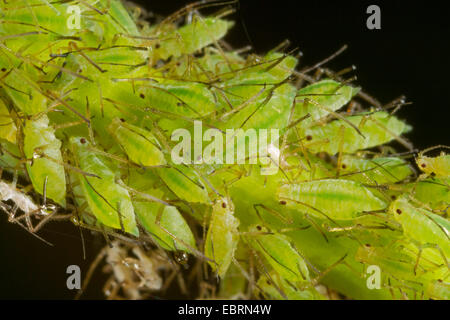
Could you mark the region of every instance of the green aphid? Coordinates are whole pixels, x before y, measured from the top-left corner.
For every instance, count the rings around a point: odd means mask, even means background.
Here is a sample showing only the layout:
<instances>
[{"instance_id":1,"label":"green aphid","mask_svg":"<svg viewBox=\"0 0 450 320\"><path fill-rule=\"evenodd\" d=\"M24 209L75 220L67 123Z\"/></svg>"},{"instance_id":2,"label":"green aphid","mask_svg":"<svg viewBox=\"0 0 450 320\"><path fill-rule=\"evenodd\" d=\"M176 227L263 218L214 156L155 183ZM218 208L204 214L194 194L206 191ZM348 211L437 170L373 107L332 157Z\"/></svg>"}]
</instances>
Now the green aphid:
<instances>
[{"instance_id":1,"label":"green aphid","mask_svg":"<svg viewBox=\"0 0 450 320\"><path fill-rule=\"evenodd\" d=\"M16 107L28 115L34 115L41 112L45 112L47 109L47 104L48 100L46 96L44 96L42 91L35 81L29 77L29 74L19 69L14 68L9 71L5 77L0 80L2 84L2 89L10 99Z\"/></svg>"},{"instance_id":2,"label":"green aphid","mask_svg":"<svg viewBox=\"0 0 450 320\"><path fill-rule=\"evenodd\" d=\"M261 253L275 271L277 273L285 279L294 283L302 282L310 280L309 270L304 259L293 245L287 236L279 233L275 233L271 232L266 228L260 225L250 227L249 232L253 234L249 234L248 238L253 247Z\"/></svg>"},{"instance_id":3,"label":"green aphid","mask_svg":"<svg viewBox=\"0 0 450 320\"><path fill-rule=\"evenodd\" d=\"M224 37L228 30L232 27L233 23L225 20L214 18L201 18L198 16L194 16L192 23L186 25L171 33L164 35L160 41L159 48L155 49L156 54L162 59L166 59L172 56L174 57L178 57L184 54L191 54L209 45L214 43Z\"/></svg>"},{"instance_id":4,"label":"green aphid","mask_svg":"<svg viewBox=\"0 0 450 320\"><path fill-rule=\"evenodd\" d=\"M391 203L389 211L402 226L405 236L416 242L419 247L424 248L428 248L436 250L447 260L450 255L450 221L425 209L414 207L405 197L401 197Z\"/></svg>"},{"instance_id":5,"label":"green aphid","mask_svg":"<svg viewBox=\"0 0 450 320\"><path fill-rule=\"evenodd\" d=\"M146 199L140 199L138 194L133 201L133 205L137 218L142 226L143 226L161 247L167 250L174 251L182 250L185 251L190 252L192 248L196 249L196 244L195 239L189 226L176 207L172 206L167 206L161 203L144 201ZM157 198L161 198L163 195L163 191L156 189L145 190L145 194L149 194ZM159 215L159 223L157 220Z\"/></svg>"},{"instance_id":6,"label":"green aphid","mask_svg":"<svg viewBox=\"0 0 450 320\"><path fill-rule=\"evenodd\" d=\"M332 155L341 152L352 153L356 151L371 148L391 141L398 138L402 134L409 131L410 127L403 122L385 112L381 111L370 114L346 117L346 121L342 120L335 120L323 125L315 126L305 130L306 146L311 152L326 152Z\"/></svg>"},{"instance_id":7,"label":"green aphid","mask_svg":"<svg viewBox=\"0 0 450 320\"><path fill-rule=\"evenodd\" d=\"M123 149L131 161L142 166L157 166L164 165L167 163L165 159L159 143L152 133L146 130L128 123L121 119L115 118L108 127L109 131Z\"/></svg>"},{"instance_id":8,"label":"green aphid","mask_svg":"<svg viewBox=\"0 0 450 320\"><path fill-rule=\"evenodd\" d=\"M220 278L224 277L233 260L235 251L237 247L239 239L238 229L239 221L234 215L234 205L229 199L223 198L219 198L213 205L209 226L205 241L205 255L213 261L208 261L213 270L217 273Z\"/></svg>"},{"instance_id":9,"label":"green aphid","mask_svg":"<svg viewBox=\"0 0 450 320\"><path fill-rule=\"evenodd\" d=\"M61 141L56 138L52 127L49 127L49 121L46 115L43 115L34 120L27 120L23 131L24 135L24 148L25 156L31 160L27 162L27 170L35 190L42 194L44 193L44 184L47 179L46 190L46 196L60 204L65 206L66 188L65 170L63 164L63 158L61 152Z\"/></svg>"},{"instance_id":10,"label":"green aphid","mask_svg":"<svg viewBox=\"0 0 450 320\"><path fill-rule=\"evenodd\" d=\"M303 88L298 91L295 113L295 117L299 119L308 115L310 117L302 122L300 127L305 127L313 124L322 118L328 115L332 112L339 110L345 105L359 92L360 88L355 88L345 85L333 80L325 79L309 85Z\"/></svg>"},{"instance_id":11,"label":"green aphid","mask_svg":"<svg viewBox=\"0 0 450 320\"><path fill-rule=\"evenodd\" d=\"M324 179L314 181L304 182L293 184L286 184L280 187L277 192L278 198L282 201L290 208L294 208L301 212L308 213L321 219L342 220L349 220L354 219L367 212L382 210L387 207L387 203L377 197L367 188L360 183L354 181L338 179Z\"/></svg>"},{"instance_id":12,"label":"green aphid","mask_svg":"<svg viewBox=\"0 0 450 320\"><path fill-rule=\"evenodd\" d=\"M200 176L193 167L181 164L182 165L170 165L170 167L157 169L158 174L162 180L173 193L181 199L189 202L210 204L210 201L208 191L203 182Z\"/></svg>"},{"instance_id":13,"label":"green aphid","mask_svg":"<svg viewBox=\"0 0 450 320\"><path fill-rule=\"evenodd\" d=\"M418 166L425 174L445 178L450 177L450 154L441 153L441 155L434 157L427 157L422 154L415 160Z\"/></svg>"},{"instance_id":14,"label":"green aphid","mask_svg":"<svg viewBox=\"0 0 450 320\"><path fill-rule=\"evenodd\" d=\"M341 160L340 168L339 169L341 174L350 179L359 181L368 184L376 185L391 184L400 182L412 175L413 173L412 169L406 161L402 159L394 157L382 157L370 159L365 159L350 155L344 155Z\"/></svg>"},{"instance_id":15,"label":"green aphid","mask_svg":"<svg viewBox=\"0 0 450 320\"><path fill-rule=\"evenodd\" d=\"M424 207L428 207L437 213L446 213L450 205L450 178L432 178L408 184L405 189L410 190L412 196L419 202L418 205L419 207L421 203Z\"/></svg>"},{"instance_id":16,"label":"green aphid","mask_svg":"<svg viewBox=\"0 0 450 320\"><path fill-rule=\"evenodd\" d=\"M71 137L70 141L75 156L76 162L83 173L77 173L83 192L90 209L99 222L108 227L120 230L138 236L139 232L136 224L134 211L130 196L126 189L116 183L116 176L114 171L95 153L89 147L90 144L85 137Z\"/></svg>"}]
</instances>

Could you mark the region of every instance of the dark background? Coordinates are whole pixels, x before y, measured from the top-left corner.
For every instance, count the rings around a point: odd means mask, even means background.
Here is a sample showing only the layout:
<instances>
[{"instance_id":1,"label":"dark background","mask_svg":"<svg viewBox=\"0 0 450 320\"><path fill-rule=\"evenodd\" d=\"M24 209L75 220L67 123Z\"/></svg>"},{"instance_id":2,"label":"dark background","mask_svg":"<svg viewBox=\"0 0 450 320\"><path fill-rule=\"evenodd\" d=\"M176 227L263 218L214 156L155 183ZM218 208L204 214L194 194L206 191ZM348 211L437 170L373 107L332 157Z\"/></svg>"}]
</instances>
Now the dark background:
<instances>
[{"instance_id":1,"label":"dark background","mask_svg":"<svg viewBox=\"0 0 450 320\"><path fill-rule=\"evenodd\" d=\"M430 1L414 4L409 1L326 1L322 0L296 1L279 0L275 1L241 0L233 19L237 22L227 39L236 49L251 43L257 53L264 53L286 39L291 40L291 48L298 48L304 53L300 66L309 66L329 56L343 45L348 43L349 47L344 53L327 65L334 70L340 70L353 64L357 66L358 79L355 83L385 104L404 93L413 104L402 108L398 114L415 128L407 137L420 149L439 144L450 144L448 126L449 116L450 36L450 20L442 2ZM83 275L103 242L87 235L88 261L83 260L78 230L69 224L51 224L40 234L57 246L49 247L16 226L7 223L5 214L0 214L0 298L40 298L45 299L72 298L74 293L66 289L66 267L71 264L81 265ZM135 1L162 15L169 14L192 1L153 0L148 1ZM380 5L382 29L373 31L366 28L366 8L371 4ZM101 295L89 294L89 298L102 298ZM99 285L105 278L98 278Z\"/></svg>"}]
</instances>

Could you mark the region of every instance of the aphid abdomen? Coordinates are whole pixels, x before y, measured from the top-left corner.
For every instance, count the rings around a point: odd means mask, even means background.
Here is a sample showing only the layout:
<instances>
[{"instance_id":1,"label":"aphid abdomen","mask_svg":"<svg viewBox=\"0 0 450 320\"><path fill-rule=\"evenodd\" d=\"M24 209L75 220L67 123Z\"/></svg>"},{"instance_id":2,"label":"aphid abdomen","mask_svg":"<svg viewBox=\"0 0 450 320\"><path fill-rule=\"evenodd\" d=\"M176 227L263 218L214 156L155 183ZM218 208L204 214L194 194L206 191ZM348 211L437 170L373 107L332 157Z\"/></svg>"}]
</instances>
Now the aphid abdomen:
<instances>
[{"instance_id":1,"label":"aphid abdomen","mask_svg":"<svg viewBox=\"0 0 450 320\"><path fill-rule=\"evenodd\" d=\"M301 212L306 212L323 219L328 218L339 220L346 220L353 219L365 212L385 209L387 205L384 201L374 196L369 189L356 182L348 180L328 179L306 182L295 184L287 184L280 187L278 191L278 196L280 200L285 200L288 207L295 208Z\"/></svg>"},{"instance_id":2,"label":"aphid abdomen","mask_svg":"<svg viewBox=\"0 0 450 320\"><path fill-rule=\"evenodd\" d=\"M103 224L108 227L125 231L137 236L139 234L136 223L132 203L128 191L116 183L115 173L108 167L102 159L87 148L89 144L85 138L79 137L73 137L69 140L74 148L75 157L82 171L95 176L88 176L82 173L77 173L85 197L90 209L97 219Z\"/></svg>"},{"instance_id":3,"label":"aphid abdomen","mask_svg":"<svg viewBox=\"0 0 450 320\"><path fill-rule=\"evenodd\" d=\"M313 152L326 152L333 155L340 151L350 153L360 150L377 146L393 140L411 128L403 122L385 112L377 112L373 114L364 116L353 116L345 118L355 126L355 127L350 126L346 121L340 120L336 120L329 123L324 126L317 126L310 128L305 131L305 136L309 138L311 146L306 146ZM345 127L343 136L340 135L341 127ZM339 150L341 140L343 141L342 146L342 150ZM360 133L354 128L356 127L359 129ZM320 141L315 144L316 141Z\"/></svg>"},{"instance_id":4,"label":"aphid abdomen","mask_svg":"<svg viewBox=\"0 0 450 320\"><path fill-rule=\"evenodd\" d=\"M166 161L160 145L154 136L148 131L139 127L123 122L119 119L115 118L108 128L111 133L119 143L130 159L132 161L140 165L147 166L152 166L165 165Z\"/></svg>"},{"instance_id":5,"label":"aphid abdomen","mask_svg":"<svg viewBox=\"0 0 450 320\"><path fill-rule=\"evenodd\" d=\"M209 263L213 269L220 277L224 277L232 261L239 239L238 231L239 221L234 216L234 205L228 200L224 198L221 198L214 203L212 210L211 219L205 242L205 255L214 261Z\"/></svg>"},{"instance_id":6,"label":"aphid abdomen","mask_svg":"<svg viewBox=\"0 0 450 320\"><path fill-rule=\"evenodd\" d=\"M165 35L165 39L161 40L159 49L154 50L161 59L166 59L171 56L178 57L184 54L191 54L215 42L222 38L233 24L233 23L225 20L213 18L200 18L196 16L191 24L186 25L169 34Z\"/></svg>"},{"instance_id":7,"label":"aphid abdomen","mask_svg":"<svg viewBox=\"0 0 450 320\"><path fill-rule=\"evenodd\" d=\"M138 220L142 225L164 249L173 251L182 250L190 252L191 251L185 244L195 249L196 245L195 239L189 226L176 207L172 206L166 206L160 203L140 201L136 199L132 201ZM159 198L164 194L159 190L154 189L152 190L148 190L145 192ZM174 239L166 232L162 228L166 229L171 234L177 238ZM158 214L161 214L159 225L157 221Z\"/></svg>"},{"instance_id":8,"label":"aphid abdomen","mask_svg":"<svg viewBox=\"0 0 450 320\"><path fill-rule=\"evenodd\" d=\"M49 121L46 115L42 115L37 120L27 120L24 130L24 151L27 158L31 160L27 164L27 170L34 187L40 194L44 194L44 185L47 178L46 193L47 197L65 206L66 186L65 174L61 149L61 142L55 136L53 128L48 126Z\"/></svg>"},{"instance_id":9,"label":"aphid abdomen","mask_svg":"<svg viewBox=\"0 0 450 320\"><path fill-rule=\"evenodd\" d=\"M205 186L198 175L193 168L183 165L172 165L167 168L158 168L157 171L160 177L171 191L180 198L189 202L198 203L203 203L207 204L210 203L208 192Z\"/></svg>"}]
</instances>

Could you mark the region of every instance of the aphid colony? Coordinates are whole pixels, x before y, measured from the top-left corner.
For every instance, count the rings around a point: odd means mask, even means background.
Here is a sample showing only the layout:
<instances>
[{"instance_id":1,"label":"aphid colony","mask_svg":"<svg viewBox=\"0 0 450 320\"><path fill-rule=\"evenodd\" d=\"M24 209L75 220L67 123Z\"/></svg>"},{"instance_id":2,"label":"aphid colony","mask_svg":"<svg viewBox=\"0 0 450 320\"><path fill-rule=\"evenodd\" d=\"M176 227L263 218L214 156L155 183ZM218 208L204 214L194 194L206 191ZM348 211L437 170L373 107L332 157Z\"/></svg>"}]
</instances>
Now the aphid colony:
<instances>
[{"instance_id":1,"label":"aphid colony","mask_svg":"<svg viewBox=\"0 0 450 320\"><path fill-rule=\"evenodd\" d=\"M296 53L287 54L280 47L263 56L233 50L223 39L233 24L225 19L226 9L214 16L204 17L198 12L204 6L215 6L215 2L195 3L154 25L137 19L138 9L127 11L119 0L56 1L19 0L0 3L0 56L1 168L15 176L12 182L0 181L2 207L12 221L34 233L47 222L56 219L71 219L77 226L100 232L113 246L104 252L115 276L109 283L115 295L131 264L139 267L140 281L124 289L127 298L140 298L139 287L157 291L163 286L158 269L140 246L146 244L174 254L176 261L184 263L189 253L221 280L217 291L210 295L224 298L249 297L280 299L320 299L329 297L319 285L350 298L361 299L450 299L449 274L450 240L447 210L449 205L449 156L443 152L437 158L420 153L415 159L420 172L388 143L395 142L411 152L411 145L402 135L412 129L392 113L403 101L383 106L343 79L345 72L333 73L319 65L299 71ZM170 134L177 128L192 130L195 120L221 133L228 129L276 129L280 131L278 171L270 176L261 174L261 164L175 164L170 154L177 143ZM371 264L381 268L381 288L373 291L366 286L366 270ZM80 27L76 28L67 23L74 5L80 9ZM26 192L43 195L40 204L35 204ZM31 182L32 188L17 188L17 180ZM128 264L122 262L130 249L136 257ZM364 110L367 100L372 107Z\"/></svg>"}]
</instances>

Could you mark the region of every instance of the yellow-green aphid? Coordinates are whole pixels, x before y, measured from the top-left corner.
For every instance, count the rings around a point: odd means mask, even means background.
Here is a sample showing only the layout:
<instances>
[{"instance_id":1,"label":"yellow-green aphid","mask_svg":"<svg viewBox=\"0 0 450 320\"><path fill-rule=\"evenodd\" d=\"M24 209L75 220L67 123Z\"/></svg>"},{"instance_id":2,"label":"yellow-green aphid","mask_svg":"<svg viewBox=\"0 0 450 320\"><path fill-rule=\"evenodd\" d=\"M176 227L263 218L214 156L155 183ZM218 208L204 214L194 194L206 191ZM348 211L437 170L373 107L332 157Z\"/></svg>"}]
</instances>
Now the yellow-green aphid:
<instances>
[{"instance_id":1,"label":"yellow-green aphid","mask_svg":"<svg viewBox=\"0 0 450 320\"><path fill-rule=\"evenodd\" d=\"M403 122L385 112L376 112L372 114L346 117L347 122L341 119L333 121L325 125L320 125L309 128L305 132L305 137L307 142L306 147L312 152L326 152L333 155L340 151L350 153L384 144L397 138L402 134L410 130L410 127ZM358 128L359 132L355 129Z\"/></svg>"},{"instance_id":2,"label":"yellow-green aphid","mask_svg":"<svg viewBox=\"0 0 450 320\"><path fill-rule=\"evenodd\" d=\"M189 247L196 248L196 242L189 226L176 207L172 206L167 206L161 203L154 202L150 202L143 200L139 200L137 195L137 199L133 199L133 205L137 218L141 224L159 244L163 249L174 251L181 250L190 252ZM145 190L145 194L149 194L157 198L161 198L163 195L163 191L156 189ZM161 220L157 223L158 214ZM172 234L176 239L171 236ZM162 228L166 230L165 232Z\"/></svg>"},{"instance_id":3,"label":"yellow-green aphid","mask_svg":"<svg viewBox=\"0 0 450 320\"><path fill-rule=\"evenodd\" d=\"M450 178L432 178L408 184L406 189L410 189L414 198L420 202L416 206L421 206L422 203L425 207L427 206L432 209L436 213L445 213L449 209L450 205Z\"/></svg>"},{"instance_id":4,"label":"yellow-green aphid","mask_svg":"<svg viewBox=\"0 0 450 320\"><path fill-rule=\"evenodd\" d=\"M178 197L189 202L198 203L210 203L208 192L198 173L191 167L184 165L172 165L171 167L165 168L158 168L158 173L160 177L170 190Z\"/></svg>"},{"instance_id":5,"label":"yellow-green aphid","mask_svg":"<svg viewBox=\"0 0 450 320\"><path fill-rule=\"evenodd\" d=\"M201 18L195 15L192 23L188 24L169 34L164 35L163 39L161 39L160 44L155 50L156 54L162 59L166 59L172 56L177 57L184 54L191 54L221 39L231 27L233 23L225 20L214 18Z\"/></svg>"},{"instance_id":6,"label":"yellow-green aphid","mask_svg":"<svg viewBox=\"0 0 450 320\"><path fill-rule=\"evenodd\" d=\"M90 209L100 223L108 227L125 231L126 232L138 236L139 232L136 224L134 211L128 191L117 183L115 174L101 158L89 148L90 143L83 137L71 137L70 140L77 163L80 168L84 173L77 173L85 197Z\"/></svg>"},{"instance_id":7,"label":"yellow-green aphid","mask_svg":"<svg viewBox=\"0 0 450 320\"><path fill-rule=\"evenodd\" d=\"M404 180L414 172L405 160L394 157L382 157L371 159L365 159L351 155L344 155L341 160L340 168L339 169L341 174L345 175L346 178L359 181L368 184L386 184L395 183Z\"/></svg>"},{"instance_id":8,"label":"yellow-green aphid","mask_svg":"<svg viewBox=\"0 0 450 320\"><path fill-rule=\"evenodd\" d=\"M416 162L421 171L428 175L433 175L439 177L450 177L450 155L443 152L439 156L433 157L429 157L425 156L421 153L416 159Z\"/></svg>"},{"instance_id":9,"label":"yellow-green aphid","mask_svg":"<svg viewBox=\"0 0 450 320\"><path fill-rule=\"evenodd\" d=\"M111 123L108 128L112 135L124 150L131 161L143 166L152 166L165 165L166 163L163 152L161 151L161 147L159 143L152 133L146 130L128 123L116 117Z\"/></svg>"},{"instance_id":10,"label":"yellow-green aphid","mask_svg":"<svg viewBox=\"0 0 450 320\"><path fill-rule=\"evenodd\" d=\"M278 198L282 201L289 207L294 208L302 212L308 213L322 219L329 218L335 220L348 220L356 218L365 212L380 210L385 209L387 205L384 201L375 196L370 190L358 182L340 179L325 179L321 180L282 185L278 190Z\"/></svg>"},{"instance_id":11,"label":"yellow-green aphid","mask_svg":"<svg viewBox=\"0 0 450 320\"><path fill-rule=\"evenodd\" d=\"M62 156L61 151L61 141L56 138L52 127L49 127L49 120L46 115L43 115L34 120L26 120L24 131L24 148L25 156L31 160L27 162L27 170L35 190L43 194L45 181L47 178L46 192L46 196L64 206L65 206L66 186L66 182Z\"/></svg>"},{"instance_id":12,"label":"yellow-green aphid","mask_svg":"<svg viewBox=\"0 0 450 320\"><path fill-rule=\"evenodd\" d=\"M239 237L238 230L239 222L234 215L234 206L230 199L220 198L213 204L210 222L205 241L205 255L214 261L208 262L219 277L224 277L232 261L238 243Z\"/></svg>"},{"instance_id":13,"label":"yellow-green aphid","mask_svg":"<svg viewBox=\"0 0 450 320\"><path fill-rule=\"evenodd\" d=\"M394 216L394 217L402 226L404 234L409 238L414 241L420 246L427 248L433 248L438 250L444 256L446 261L450 255L450 222L446 219L427 210L415 207L405 197L401 197L391 203L389 210Z\"/></svg>"},{"instance_id":14,"label":"yellow-green aphid","mask_svg":"<svg viewBox=\"0 0 450 320\"><path fill-rule=\"evenodd\" d=\"M355 88L347 86L333 80L327 79L309 85L303 88L298 91L296 108L295 111L295 118L301 118L309 114L309 118L302 121L301 126L305 126L313 124L317 121L330 113L338 110L346 104L359 92L360 88ZM307 102L307 100L312 100L311 102Z\"/></svg>"},{"instance_id":15,"label":"yellow-green aphid","mask_svg":"<svg viewBox=\"0 0 450 320\"><path fill-rule=\"evenodd\" d=\"M248 230L254 234L249 236L249 241L254 244L254 246L265 258L276 272L285 279L294 283L306 281L309 281L310 277L308 268L305 261L298 251L293 246L288 237L282 234L269 232L268 229L260 225L255 225Z\"/></svg>"}]
</instances>

